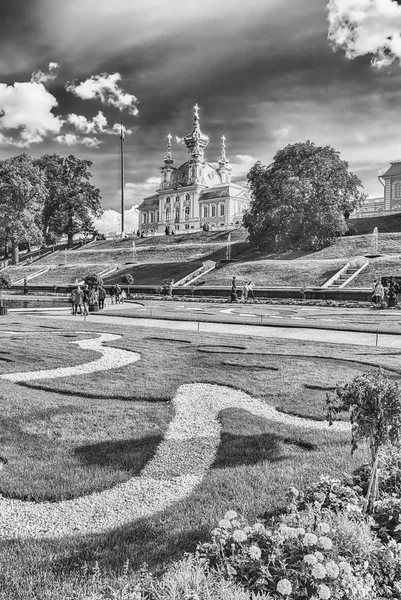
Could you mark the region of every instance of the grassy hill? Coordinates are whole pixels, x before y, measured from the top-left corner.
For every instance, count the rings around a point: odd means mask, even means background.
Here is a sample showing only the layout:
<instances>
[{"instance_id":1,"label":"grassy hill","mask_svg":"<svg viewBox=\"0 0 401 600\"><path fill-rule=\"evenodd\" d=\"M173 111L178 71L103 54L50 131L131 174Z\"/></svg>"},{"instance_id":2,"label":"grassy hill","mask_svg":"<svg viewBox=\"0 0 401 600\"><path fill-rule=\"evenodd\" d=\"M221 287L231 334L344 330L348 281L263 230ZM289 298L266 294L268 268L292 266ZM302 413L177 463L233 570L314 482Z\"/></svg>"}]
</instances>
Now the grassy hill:
<instances>
[{"instance_id":1,"label":"grassy hill","mask_svg":"<svg viewBox=\"0 0 401 600\"><path fill-rule=\"evenodd\" d=\"M354 226L358 235L372 233L374 228L377 227L379 233L386 233L401 232L401 213L396 215L381 216L366 218L350 219L349 224Z\"/></svg>"}]
</instances>

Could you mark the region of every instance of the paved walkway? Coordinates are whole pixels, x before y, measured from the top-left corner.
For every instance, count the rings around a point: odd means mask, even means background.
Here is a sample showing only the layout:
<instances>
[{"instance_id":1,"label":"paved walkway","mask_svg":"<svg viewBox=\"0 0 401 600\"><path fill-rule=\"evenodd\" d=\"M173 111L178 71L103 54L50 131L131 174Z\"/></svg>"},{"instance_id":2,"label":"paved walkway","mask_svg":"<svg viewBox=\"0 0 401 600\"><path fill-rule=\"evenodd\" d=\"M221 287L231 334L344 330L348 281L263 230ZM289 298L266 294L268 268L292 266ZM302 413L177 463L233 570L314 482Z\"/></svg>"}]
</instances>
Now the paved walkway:
<instances>
[{"instance_id":1,"label":"paved walkway","mask_svg":"<svg viewBox=\"0 0 401 600\"><path fill-rule=\"evenodd\" d=\"M191 331L199 331L203 333L230 334L245 336L253 336L284 339L289 339L340 344L352 344L371 347L376 345L376 334L372 333L340 331L302 327L293 328L276 326L272 327L252 325L214 323L208 322L164 320L143 318L111 316L93 314L88 317L87 326L91 323L120 325L125 328L132 327L146 327L170 330ZM401 335L378 334L378 346L383 347L401 349ZM57 319L72 319L71 315L57 315Z\"/></svg>"}]
</instances>

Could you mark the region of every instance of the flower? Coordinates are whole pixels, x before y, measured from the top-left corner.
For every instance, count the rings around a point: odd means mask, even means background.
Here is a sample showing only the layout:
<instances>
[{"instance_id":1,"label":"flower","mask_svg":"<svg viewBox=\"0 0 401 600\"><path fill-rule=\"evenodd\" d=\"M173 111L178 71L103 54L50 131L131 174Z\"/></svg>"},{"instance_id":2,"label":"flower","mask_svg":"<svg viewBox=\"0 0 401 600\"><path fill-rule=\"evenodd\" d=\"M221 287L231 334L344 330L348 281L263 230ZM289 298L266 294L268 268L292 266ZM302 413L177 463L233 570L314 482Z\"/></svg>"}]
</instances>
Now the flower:
<instances>
[{"instance_id":1,"label":"flower","mask_svg":"<svg viewBox=\"0 0 401 600\"><path fill-rule=\"evenodd\" d=\"M318 597L323 600L326 600L330 598L331 597L331 593L329 588L325 585L324 584L320 584L317 589Z\"/></svg>"},{"instance_id":2,"label":"flower","mask_svg":"<svg viewBox=\"0 0 401 600\"><path fill-rule=\"evenodd\" d=\"M303 543L307 546L314 545L317 543L318 539L316 535L312 533L306 533L303 539Z\"/></svg>"},{"instance_id":3,"label":"flower","mask_svg":"<svg viewBox=\"0 0 401 600\"><path fill-rule=\"evenodd\" d=\"M249 547L249 554L252 560L259 560L261 557L261 551L259 547L255 545L253 545Z\"/></svg>"},{"instance_id":4,"label":"flower","mask_svg":"<svg viewBox=\"0 0 401 600\"><path fill-rule=\"evenodd\" d=\"M236 529L233 533L232 536L233 540L237 542L243 542L247 540L247 536L245 532L244 531L240 529Z\"/></svg>"},{"instance_id":5,"label":"flower","mask_svg":"<svg viewBox=\"0 0 401 600\"><path fill-rule=\"evenodd\" d=\"M318 561L318 560L315 555L311 554L309 554L304 556L303 561L307 564L311 565L315 565Z\"/></svg>"},{"instance_id":6,"label":"flower","mask_svg":"<svg viewBox=\"0 0 401 600\"><path fill-rule=\"evenodd\" d=\"M333 561L328 561L325 566L327 573L328 576L334 579L334 578L338 577L339 573L339 568L337 564Z\"/></svg>"},{"instance_id":7,"label":"flower","mask_svg":"<svg viewBox=\"0 0 401 600\"><path fill-rule=\"evenodd\" d=\"M235 519L238 515L235 511L231 510L228 510L224 516L225 521L226 520L230 520Z\"/></svg>"},{"instance_id":8,"label":"flower","mask_svg":"<svg viewBox=\"0 0 401 600\"><path fill-rule=\"evenodd\" d=\"M232 526L237 528L241 527L241 523L237 520L235 519L231 521Z\"/></svg>"},{"instance_id":9,"label":"flower","mask_svg":"<svg viewBox=\"0 0 401 600\"><path fill-rule=\"evenodd\" d=\"M226 519L221 519L218 524L220 528L225 529L230 529L232 526L230 521Z\"/></svg>"},{"instance_id":10,"label":"flower","mask_svg":"<svg viewBox=\"0 0 401 600\"><path fill-rule=\"evenodd\" d=\"M294 497L292 498L297 498L299 496L300 492L294 487L290 487L288 491L288 495Z\"/></svg>"},{"instance_id":11,"label":"flower","mask_svg":"<svg viewBox=\"0 0 401 600\"><path fill-rule=\"evenodd\" d=\"M325 567L320 563L318 563L313 566L312 571L312 576L316 579L324 579L327 574Z\"/></svg>"},{"instance_id":12,"label":"flower","mask_svg":"<svg viewBox=\"0 0 401 600\"><path fill-rule=\"evenodd\" d=\"M326 534L330 532L330 527L327 523L323 522L322 522L318 524L318 529L319 533L324 534Z\"/></svg>"},{"instance_id":13,"label":"flower","mask_svg":"<svg viewBox=\"0 0 401 600\"><path fill-rule=\"evenodd\" d=\"M290 595L292 591L292 587L291 582L287 579L284 578L279 581L276 588L278 592L284 596L288 596Z\"/></svg>"},{"instance_id":14,"label":"flower","mask_svg":"<svg viewBox=\"0 0 401 600\"><path fill-rule=\"evenodd\" d=\"M318 541L318 543L319 547L324 549L326 550L330 550L332 547L332 543L331 539L325 536L321 536Z\"/></svg>"},{"instance_id":15,"label":"flower","mask_svg":"<svg viewBox=\"0 0 401 600\"><path fill-rule=\"evenodd\" d=\"M255 523L252 528L255 533L263 533L265 530L265 528L263 524L261 523Z\"/></svg>"},{"instance_id":16,"label":"flower","mask_svg":"<svg viewBox=\"0 0 401 600\"><path fill-rule=\"evenodd\" d=\"M341 561L338 566L340 570L347 574L351 574L352 570L351 566L348 562L344 561Z\"/></svg>"},{"instance_id":17,"label":"flower","mask_svg":"<svg viewBox=\"0 0 401 600\"><path fill-rule=\"evenodd\" d=\"M315 551L314 554L316 557L318 561L322 562L324 559L324 558L323 554L319 551Z\"/></svg>"}]
</instances>

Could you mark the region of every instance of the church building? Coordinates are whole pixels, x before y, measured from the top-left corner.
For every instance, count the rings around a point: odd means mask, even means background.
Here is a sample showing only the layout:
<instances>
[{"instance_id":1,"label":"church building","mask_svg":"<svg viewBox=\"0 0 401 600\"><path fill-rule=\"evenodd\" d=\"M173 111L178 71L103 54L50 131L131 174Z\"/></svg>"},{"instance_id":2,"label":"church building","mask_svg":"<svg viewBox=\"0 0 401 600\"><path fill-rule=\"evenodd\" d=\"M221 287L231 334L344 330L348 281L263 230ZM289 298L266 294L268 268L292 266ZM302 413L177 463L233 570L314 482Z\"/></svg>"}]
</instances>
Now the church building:
<instances>
[{"instance_id":1,"label":"church building","mask_svg":"<svg viewBox=\"0 0 401 600\"><path fill-rule=\"evenodd\" d=\"M179 167L175 167L171 146L172 135L168 134L167 154L160 169L161 179L159 187L154 194L144 199L139 208L139 228L147 234L164 233L167 226L171 232L198 230L206 225L211 230L225 229L240 225L244 210L249 207L250 195L246 188L231 181L232 168L226 156L225 136L222 136L221 154L216 168L205 160L204 151L211 139L200 130L199 107L195 104L194 123L192 132L182 139L188 150L188 160Z\"/></svg>"}]
</instances>

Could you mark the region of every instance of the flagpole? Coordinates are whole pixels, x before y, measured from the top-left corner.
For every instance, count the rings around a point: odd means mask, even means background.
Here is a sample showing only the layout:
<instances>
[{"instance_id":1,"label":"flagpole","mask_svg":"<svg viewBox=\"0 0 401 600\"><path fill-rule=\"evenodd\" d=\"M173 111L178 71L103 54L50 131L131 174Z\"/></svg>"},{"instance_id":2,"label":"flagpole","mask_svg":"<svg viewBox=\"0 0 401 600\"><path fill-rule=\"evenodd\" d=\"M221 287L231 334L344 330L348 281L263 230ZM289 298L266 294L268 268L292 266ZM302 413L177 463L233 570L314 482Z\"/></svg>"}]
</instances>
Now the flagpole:
<instances>
[{"instance_id":1,"label":"flagpole","mask_svg":"<svg viewBox=\"0 0 401 600\"><path fill-rule=\"evenodd\" d=\"M124 143L125 139L123 127L123 122L121 122L121 132L120 136L121 148L121 237L125 236L124 213Z\"/></svg>"}]
</instances>

